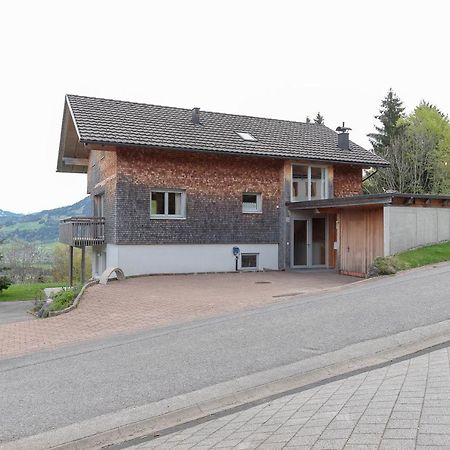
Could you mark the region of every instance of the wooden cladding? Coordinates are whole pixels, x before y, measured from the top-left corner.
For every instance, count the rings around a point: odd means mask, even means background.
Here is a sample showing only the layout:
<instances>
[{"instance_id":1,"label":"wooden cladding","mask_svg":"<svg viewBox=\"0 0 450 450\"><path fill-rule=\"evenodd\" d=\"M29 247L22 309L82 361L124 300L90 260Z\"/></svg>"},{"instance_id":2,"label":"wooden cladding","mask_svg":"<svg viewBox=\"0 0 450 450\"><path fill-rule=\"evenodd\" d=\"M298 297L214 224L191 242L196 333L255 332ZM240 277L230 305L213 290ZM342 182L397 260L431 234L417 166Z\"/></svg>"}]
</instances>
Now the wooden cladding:
<instances>
[{"instance_id":1,"label":"wooden cladding","mask_svg":"<svg viewBox=\"0 0 450 450\"><path fill-rule=\"evenodd\" d=\"M340 267L341 273L356 276L365 277L370 266L376 257L383 256L384 252L384 234L383 207L378 208L364 209L344 209L339 212L340 228Z\"/></svg>"},{"instance_id":2,"label":"wooden cladding","mask_svg":"<svg viewBox=\"0 0 450 450\"><path fill-rule=\"evenodd\" d=\"M59 228L59 241L74 247L81 247L99 245L103 244L105 239L104 234L105 219L102 217L73 217L61 220Z\"/></svg>"}]
</instances>

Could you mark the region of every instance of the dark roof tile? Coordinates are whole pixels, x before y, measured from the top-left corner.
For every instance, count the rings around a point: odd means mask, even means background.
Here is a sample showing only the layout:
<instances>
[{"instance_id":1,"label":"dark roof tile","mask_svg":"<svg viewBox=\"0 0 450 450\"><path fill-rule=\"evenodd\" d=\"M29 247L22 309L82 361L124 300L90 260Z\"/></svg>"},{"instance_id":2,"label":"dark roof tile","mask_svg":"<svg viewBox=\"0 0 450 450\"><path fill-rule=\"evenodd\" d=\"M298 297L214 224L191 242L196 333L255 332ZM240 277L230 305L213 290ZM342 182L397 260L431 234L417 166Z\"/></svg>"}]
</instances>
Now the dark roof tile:
<instances>
[{"instance_id":1,"label":"dark roof tile","mask_svg":"<svg viewBox=\"0 0 450 450\"><path fill-rule=\"evenodd\" d=\"M311 124L282 120L200 111L200 125L194 125L191 121L191 110L97 98L69 95L67 99L79 132L81 142L166 148L261 155L273 157L294 158L351 163L372 166L389 165L384 159L352 142L348 151L337 148L337 133L324 125ZM241 138L235 131L251 133L257 140L249 141Z\"/></svg>"}]
</instances>

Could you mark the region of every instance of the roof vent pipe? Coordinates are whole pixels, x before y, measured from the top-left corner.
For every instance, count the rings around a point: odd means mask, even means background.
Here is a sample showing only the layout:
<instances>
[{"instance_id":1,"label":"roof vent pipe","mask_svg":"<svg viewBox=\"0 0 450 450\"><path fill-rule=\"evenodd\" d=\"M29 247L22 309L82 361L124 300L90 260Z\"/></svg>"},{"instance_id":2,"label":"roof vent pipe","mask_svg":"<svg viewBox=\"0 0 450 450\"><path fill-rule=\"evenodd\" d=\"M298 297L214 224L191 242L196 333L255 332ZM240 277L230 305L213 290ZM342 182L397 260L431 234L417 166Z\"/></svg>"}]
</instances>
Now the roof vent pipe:
<instances>
[{"instance_id":1,"label":"roof vent pipe","mask_svg":"<svg viewBox=\"0 0 450 450\"><path fill-rule=\"evenodd\" d=\"M348 131L352 129L348 127L345 127L345 123L343 121L342 127L340 126L337 127L336 130L339 134L338 135L338 148L345 150L349 150L349 135Z\"/></svg>"},{"instance_id":2,"label":"roof vent pipe","mask_svg":"<svg viewBox=\"0 0 450 450\"><path fill-rule=\"evenodd\" d=\"M199 125L200 123L200 108L196 107L195 106L192 110L192 117L191 119L193 124L195 125Z\"/></svg>"}]
</instances>

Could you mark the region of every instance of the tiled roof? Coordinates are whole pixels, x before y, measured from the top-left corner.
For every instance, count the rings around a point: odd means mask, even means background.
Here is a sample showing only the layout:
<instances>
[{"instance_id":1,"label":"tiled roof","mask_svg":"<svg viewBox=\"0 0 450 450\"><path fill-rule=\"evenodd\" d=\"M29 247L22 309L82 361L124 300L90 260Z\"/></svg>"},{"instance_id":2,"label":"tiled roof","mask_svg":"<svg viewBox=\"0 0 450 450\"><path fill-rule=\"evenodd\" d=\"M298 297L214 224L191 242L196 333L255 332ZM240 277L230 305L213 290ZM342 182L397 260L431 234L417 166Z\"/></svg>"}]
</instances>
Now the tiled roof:
<instances>
[{"instance_id":1,"label":"tiled roof","mask_svg":"<svg viewBox=\"0 0 450 450\"><path fill-rule=\"evenodd\" d=\"M200 113L200 125L194 125L191 120L192 114L191 109L186 109L71 95L67 95L67 99L82 143L90 143L152 147L229 153L263 155L273 157L294 158L351 163L373 166L381 166L389 164L383 159L351 141L349 150L343 150L337 147L337 133L323 125L202 111ZM257 141L248 141L241 138L236 132L250 132Z\"/></svg>"}]
</instances>

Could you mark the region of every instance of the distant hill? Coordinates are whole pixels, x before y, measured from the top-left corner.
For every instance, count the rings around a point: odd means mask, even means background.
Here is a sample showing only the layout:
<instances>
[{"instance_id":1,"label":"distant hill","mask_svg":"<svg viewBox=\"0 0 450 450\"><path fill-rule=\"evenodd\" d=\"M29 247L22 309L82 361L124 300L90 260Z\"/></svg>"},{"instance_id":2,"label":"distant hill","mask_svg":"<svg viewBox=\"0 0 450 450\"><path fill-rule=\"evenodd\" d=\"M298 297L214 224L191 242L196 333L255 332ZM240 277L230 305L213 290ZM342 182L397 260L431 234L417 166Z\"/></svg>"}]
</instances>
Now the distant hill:
<instances>
[{"instance_id":1,"label":"distant hill","mask_svg":"<svg viewBox=\"0 0 450 450\"><path fill-rule=\"evenodd\" d=\"M74 216L91 216L91 209L90 200L87 196L86 198L72 205L30 214L18 214L6 211L0 209L0 237L7 241L20 239L32 242L46 243L57 242L59 233L59 222L62 218Z\"/></svg>"}]
</instances>

